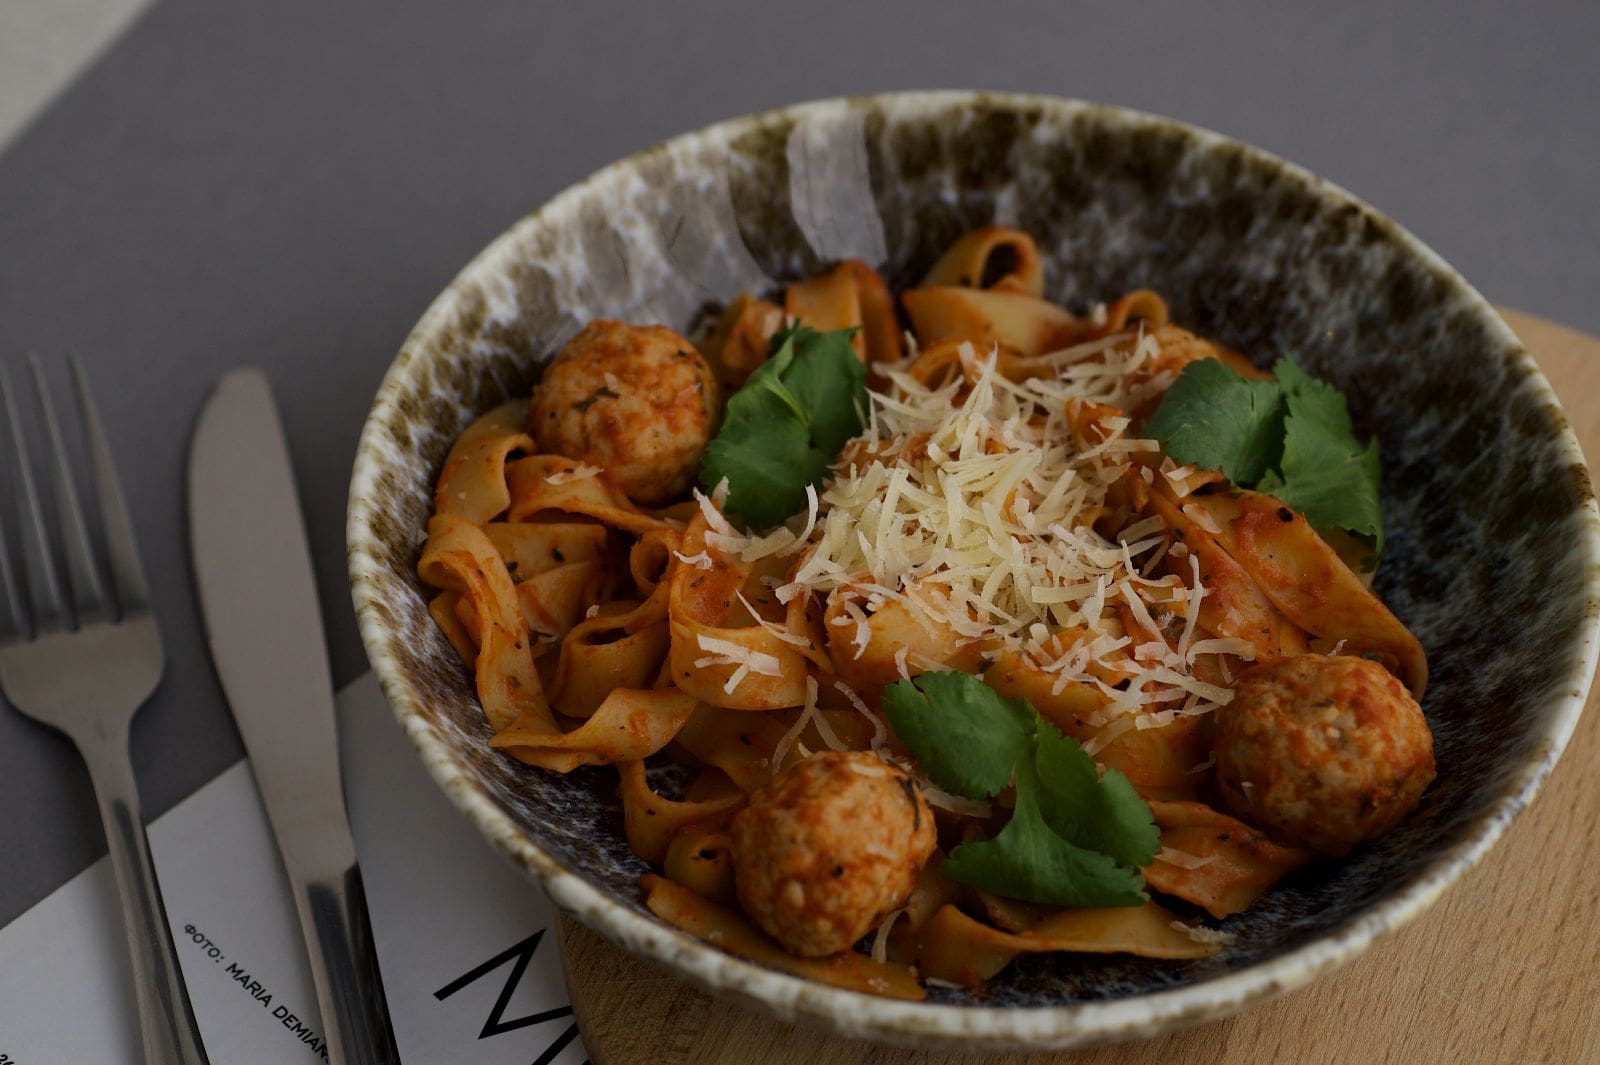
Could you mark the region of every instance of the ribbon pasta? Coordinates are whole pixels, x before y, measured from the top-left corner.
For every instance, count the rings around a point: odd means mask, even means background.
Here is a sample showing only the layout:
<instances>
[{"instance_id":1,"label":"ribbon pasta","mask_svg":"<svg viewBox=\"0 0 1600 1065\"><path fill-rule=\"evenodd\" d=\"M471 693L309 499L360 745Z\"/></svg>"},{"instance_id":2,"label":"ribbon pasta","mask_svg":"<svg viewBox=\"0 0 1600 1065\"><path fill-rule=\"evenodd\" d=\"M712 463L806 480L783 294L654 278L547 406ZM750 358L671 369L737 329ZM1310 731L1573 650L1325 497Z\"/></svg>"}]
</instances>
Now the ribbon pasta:
<instances>
[{"instance_id":1,"label":"ribbon pasta","mask_svg":"<svg viewBox=\"0 0 1600 1065\"><path fill-rule=\"evenodd\" d=\"M1025 232L992 226L961 237L898 302L911 326L909 350L894 297L876 271L856 260L788 285L780 298L738 297L700 345L723 389L737 388L765 359L770 339L788 317L820 329L855 328L852 344L881 391L958 411L990 403L1004 430L948 442L936 421L895 432L887 404L839 457L832 484L816 486L808 512L763 537L735 531L711 497L654 509L635 504L604 469L537 449L524 401L496 406L468 426L445 458L418 567L433 618L474 677L493 747L537 769L564 773L585 765L616 765L628 846L662 873L643 878L647 906L663 920L746 958L836 985L910 1000L923 996L919 976L975 987L1027 951L1123 952L1176 961L1215 954L1222 937L1190 928L1156 902L1129 909L1058 911L980 893L941 876L937 851L907 901L881 924L874 952L805 960L785 953L737 912L729 819L778 772L819 750L871 750L910 763L877 710L884 685L932 669L980 673L1000 694L1022 699L1152 801L1163 849L1144 872L1149 887L1222 918L1246 908L1308 856L1211 807L1211 709L1227 701L1234 678L1249 666L1335 644L1378 658L1420 696L1428 674L1421 645L1308 524L1269 497L1229 488L1218 474L1177 468L1134 431L1186 363L1213 357L1250 376L1266 376L1243 357L1173 325L1160 295L1140 289L1080 316L1045 297L1041 255ZM961 531L907 518L907 498L953 499L963 488L916 482L977 454L996 471L978 490L982 527ZM947 848L995 826L993 807L948 795L919 778ZM948 545L944 553L883 564L871 539L890 525ZM963 559L986 558L985 538L1003 543L1014 570L968 574ZM667 760L688 770L685 790L652 783L649 768ZM1049 485L1028 481L1030 455L1070 465ZM1053 571L1060 542L1075 544L1082 569ZM1050 580L1028 584L1025 566L1044 567ZM832 515L862 506L842 531Z\"/></svg>"}]
</instances>

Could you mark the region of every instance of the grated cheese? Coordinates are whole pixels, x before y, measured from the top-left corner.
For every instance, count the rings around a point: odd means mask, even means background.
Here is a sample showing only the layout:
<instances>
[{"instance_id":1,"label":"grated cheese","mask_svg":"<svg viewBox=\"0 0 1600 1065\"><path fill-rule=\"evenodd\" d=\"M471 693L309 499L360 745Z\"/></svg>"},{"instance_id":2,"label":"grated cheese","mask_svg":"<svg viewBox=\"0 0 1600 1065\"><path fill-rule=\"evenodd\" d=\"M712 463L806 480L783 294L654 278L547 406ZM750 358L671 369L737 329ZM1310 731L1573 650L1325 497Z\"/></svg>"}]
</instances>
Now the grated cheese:
<instances>
[{"instance_id":1,"label":"grated cheese","mask_svg":"<svg viewBox=\"0 0 1600 1065\"><path fill-rule=\"evenodd\" d=\"M1184 504L1181 509L1183 513L1192 520L1205 531L1214 535L1218 535L1222 532L1221 528L1206 508L1195 504Z\"/></svg>"},{"instance_id":2,"label":"grated cheese","mask_svg":"<svg viewBox=\"0 0 1600 1065\"><path fill-rule=\"evenodd\" d=\"M744 595L742 591L736 591L736 596L758 626L782 642L804 649L810 649L811 641L805 637L763 617Z\"/></svg>"},{"instance_id":3,"label":"grated cheese","mask_svg":"<svg viewBox=\"0 0 1600 1065\"><path fill-rule=\"evenodd\" d=\"M732 694L751 672L772 677L781 677L781 666L779 660L774 656L746 648L734 642L699 634L697 639L700 649L711 653L694 661L695 668L702 669L713 666L737 665L724 686L725 693Z\"/></svg>"},{"instance_id":4,"label":"grated cheese","mask_svg":"<svg viewBox=\"0 0 1600 1065\"><path fill-rule=\"evenodd\" d=\"M874 728L874 734L868 746L873 750L880 750L887 739L888 731L883 719L871 710L856 692L843 681L835 681L834 687L847 697L855 710L867 718Z\"/></svg>"},{"instance_id":5,"label":"grated cheese","mask_svg":"<svg viewBox=\"0 0 1600 1065\"><path fill-rule=\"evenodd\" d=\"M1039 356L1047 373L1014 383L999 372L997 350L981 354L967 342L958 351L962 374L934 389L906 374L907 363L879 365L888 388L870 393L864 431L846 450L823 489L808 489L806 511L761 537L736 533L703 495L710 546L747 563L771 557L790 559L788 577L773 587L780 603L811 595L831 602L831 652L863 656L872 637L869 614L889 602L900 602L929 634L952 649L978 644L988 660L1015 652L1052 674L1057 694L1073 683L1095 686L1109 699L1091 754L1133 727L1150 728L1227 703L1232 691L1193 677L1197 655L1255 655L1247 641L1195 639L1204 595L1198 560L1157 515L1142 517L1108 539L1095 526L1117 504L1111 490L1126 478L1152 478L1159 444L1130 436L1126 413L1170 384L1172 375L1153 372L1160 343L1140 329ZM902 651L894 656L897 673L944 668L939 662ZM1195 471L1161 459L1163 479L1181 486ZM1183 510L1202 527L1216 528L1204 509L1189 503ZM1155 577L1164 560L1173 573Z\"/></svg>"},{"instance_id":6,"label":"grated cheese","mask_svg":"<svg viewBox=\"0 0 1600 1065\"><path fill-rule=\"evenodd\" d=\"M814 723L821 739L828 748L834 751L844 751L852 749L843 742L834 731L825 714L819 708L814 714ZM808 684L814 685L814 680L808 677ZM808 688L808 698L815 699Z\"/></svg>"},{"instance_id":7,"label":"grated cheese","mask_svg":"<svg viewBox=\"0 0 1600 1065\"><path fill-rule=\"evenodd\" d=\"M878 927L870 954L873 960L882 963L887 961L887 946L891 931L896 920L907 912L905 906L893 911L886 915Z\"/></svg>"},{"instance_id":8,"label":"grated cheese","mask_svg":"<svg viewBox=\"0 0 1600 1065\"><path fill-rule=\"evenodd\" d=\"M543 478L547 484L558 486L573 482L593 478L604 471L599 467L583 464L579 464L570 469L556 472L548 475Z\"/></svg>"},{"instance_id":9,"label":"grated cheese","mask_svg":"<svg viewBox=\"0 0 1600 1065\"><path fill-rule=\"evenodd\" d=\"M806 683L806 699L797 718L775 745L769 762L775 772L780 768L791 748L795 746L804 729L816 716L816 704L817 686L814 678L808 675ZM799 746L804 756L808 755L803 744Z\"/></svg>"},{"instance_id":10,"label":"grated cheese","mask_svg":"<svg viewBox=\"0 0 1600 1065\"><path fill-rule=\"evenodd\" d=\"M733 528L723 516L720 509L724 502L727 492L727 478L723 478L709 498L698 489L692 491L702 515L706 520L708 526L713 533L731 537L735 535Z\"/></svg>"},{"instance_id":11,"label":"grated cheese","mask_svg":"<svg viewBox=\"0 0 1600 1065\"><path fill-rule=\"evenodd\" d=\"M988 802L970 799L947 792L918 775L915 781L929 806L976 818L989 818L992 814L992 807Z\"/></svg>"},{"instance_id":12,"label":"grated cheese","mask_svg":"<svg viewBox=\"0 0 1600 1065\"><path fill-rule=\"evenodd\" d=\"M1120 737L1136 727L1136 717L1122 717L1102 728L1086 742L1082 744L1086 753L1093 756Z\"/></svg>"},{"instance_id":13,"label":"grated cheese","mask_svg":"<svg viewBox=\"0 0 1600 1065\"><path fill-rule=\"evenodd\" d=\"M1186 924L1180 920L1173 920L1169 925L1173 928L1184 933L1196 942L1211 945L1229 945L1236 939L1235 934L1218 929Z\"/></svg>"},{"instance_id":14,"label":"grated cheese","mask_svg":"<svg viewBox=\"0 0 1600 1065\"><path fill-rule=\"evenodd\" d=\"M1216 860L1216 854L1200 856L1166 847L1162 847L1155 856L1155 860L1181 868L1191 870L1201 868L1210 864Z\"/></svg>"}]
</instances>

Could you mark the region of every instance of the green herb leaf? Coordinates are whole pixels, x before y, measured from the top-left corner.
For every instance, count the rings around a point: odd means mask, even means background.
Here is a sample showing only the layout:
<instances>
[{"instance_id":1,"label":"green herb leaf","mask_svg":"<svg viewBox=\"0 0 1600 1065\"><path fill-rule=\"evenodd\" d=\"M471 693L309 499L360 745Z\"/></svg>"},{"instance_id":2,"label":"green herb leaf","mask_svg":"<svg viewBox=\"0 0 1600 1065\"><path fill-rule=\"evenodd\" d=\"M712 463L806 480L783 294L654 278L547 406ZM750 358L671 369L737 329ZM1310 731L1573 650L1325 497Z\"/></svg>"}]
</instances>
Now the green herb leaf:
<instances>
[{"instance_id":1,"label":"green herb leaf","mask_svg":"<svg viewBox=\"0 0 1600 1065\"><path fill-rule=\"evenodd\" d=\"M1188 364L1166 394L1145 430L1145 435L1159 441L1176 461L1206 469L1220 469L1231 482L1245 486L1256 483L1278 460L1283 445L1284 399L1277 382L1245 379L1217 359L1202 359Z\"/></svg>"},{"instance_id":2,"label":"green herb leaf","mask_svg":"<svg viewBox=\"0 0 1600 1065\"><path fill-rule=\"evenodd\" d=\"M1082 848L1103 853L1136 869L1150 864L1160 846L1160 836L1150 807L1137 793L1125 775L1110 768L1102 776L1085 749L1047 722L1041 722L1037 735L1035 763L1040 784L1039 804L1045 821L1058 835Z\"/></svg>"},{"instance_id":3,"label":"green herb leaf","mask_svg":"<svg viewBox=\"0 0 1600 1065\"><path fill-rule=\"evenodd\" d=\"M1112 856L1080 847L1056 834L1043 818L1035 795L1040 786L1032 766L1026 759L1019 764L1016 779L1016 803L1012 819L995 838L958 845L940 869L952 879L1011 898L1067 907L1139 906L1147 900L1138 870L1119 864Z\"/></svg>"},{"instance_id":4,"label":"green herb leaf","mask_svg":"<svg viewBox=\"0 0 1600 1065\"><path fill-rule=\"evenodd\" d=\"M866 367L855 354L850 340L853 329L820 333L799 325L791 333L795 354L791 368L782 374L782 380L808 414L812 443L833 458L848 440L860 433L862 426L861 413L865 410Z\"/></svg>"},{"instance_id":5,"label":"green herb leaf","mask_svg":"<svg viewBox=\"0 0 1600 1065\"><path fill-rule=\"evenodd\" d=\"M1287 356L1274 365L1275 381L1252 381L1239 376L1218 360L1204 359L1189 364L1168 391L1143 433L1159 441L1174 461L1220 471L1234 484L1273 495L1320 529L1342 528L1368 541L1379 554L1384 542L1378 495L1381 468L1375 439L1363 449L1356 436L1345 398L1336 388L1309 375Z\"/></svg>"},{"instance_id":6,"label":"green herb leaf","mask_svg":"<svg viewBox=\"0 0 1600 1065\"><path fill-rule=\"evenodd\" d=\"M1145 900L1139 868L1151 861L1160 842L1150 809L1120 773L1108 772L1103 779L1082 747L1042 720L1029 702L1004 698L976 676L957 672L932 672L892 684L884 690L883 707L896 736L911 750L922 770L937 787L975 799L990 798L1014 780L1017 798L1011 819L995 838L961 844L940 868L951 878L1012 898L1066 906L1137 906Z\"/></svg>"},{"instance_id":7,"label":"green herb leaf","mask_svg":"<svg viewBox=\"0 0 1600 1065\"><path fill-rule=\"evenodd\" d=\"M1383 548L1382 519L1378 496L1381 472L1376 438L1363 450L1357 441L1346 399L1337 389L1305 373L1289 358L1279 360L1273 369L1287 395L1288 416L1286 420L1281 481L1264 482L1260 487L1303 515L1315 528L1343 528L1371 541L1378 554Z\"/></svg>"},{"instance_id":8,"label":"green herb leaf","mask_svg":"<svg viewBox=\"0 0 1600 1065\"><path fill-rule=\"evenodd\" d=\"M790 501L796 482L803 487L811 478L821 479L827 475L828 459L811 448L805 426L792 419L775 415L761 433L720 435L708 446L702 465L718 470L718 478L727 477L729 484L727 508L757 525L777 524L794 512Z\"/></svg>"},{"instance_id":9,"label":"green herb leaf","mask_svg":"<svg viewBox=\"0 0 1600 1065\"><path fill-rule=\"evenodd\" d=\"M974 799L990 798L1008 785L1017 764L1027 759L1037 715L1026 702L1005 699L976 676L958 672L931 672L885 687L882 705L896 736L909 748L924 773L937 787Z\"/></svg>"},{"instance_id":10,"label":"green herb leaf","mask_svg":"<svg viewBox=\"0 0 1600 1065\"><path fill-rule=\"evenodd\" d=\"M743 387L728 399L725 409L725 425L730 421L755 420L754 415L772 413L768 401L775 399L803 426L809 424L805 409L782 381L783 374L793 365L795 355L792 331L784 331L774 336L769 349L769 357L750 376Z\"/></svg>"},{"instance_id":11,"label":"green herb leaf","mask_svg":"<svg viewBox=\"0 0 1600 1065\"><path fill-rule=\"evenodd\" d=\"M783 521L805 506L805 486L822 482L841 445L861 430L860 412L865 406L865 370L848 343L851 330L822 333L796 325L774 335L768 359L726 403L722 427L705 452L699 477L703 486L713 490L725 477L728 482L727 512L754 527L770 527Z\"/></svg>"}]
</instances>

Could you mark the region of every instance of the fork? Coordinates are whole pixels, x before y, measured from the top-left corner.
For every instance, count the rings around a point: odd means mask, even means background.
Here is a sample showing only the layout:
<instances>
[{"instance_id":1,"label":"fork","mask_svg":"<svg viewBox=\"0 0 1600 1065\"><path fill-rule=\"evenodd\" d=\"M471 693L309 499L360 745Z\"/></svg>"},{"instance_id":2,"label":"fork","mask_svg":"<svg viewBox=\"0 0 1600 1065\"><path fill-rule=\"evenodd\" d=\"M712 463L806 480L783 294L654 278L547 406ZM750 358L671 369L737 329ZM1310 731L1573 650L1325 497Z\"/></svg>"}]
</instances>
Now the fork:
<instances>
[{"instance_id":1,"label":"fork","mask_svg":"<svg viewBox=\"0 0 1600 1065\"><path fill-rule=\"evenodd\" d=\"M50 456L52 494L60 536L51 542L5 366L0 366L0 405L10 426L15 462L21 580L15 579L3 525L0 529L0 691L21 713L63 732L78 748L93 781L123 910L147 1065L208 1065L182 976L139 810L138 790L129 755L130 720L159 684L164 668L164 651L110 449L80 363L69 357L99 511L100 552L105 559L109 585L104 581L77 492L56 411L37 355L28 362Z\"/></svg>"}]
</instances>

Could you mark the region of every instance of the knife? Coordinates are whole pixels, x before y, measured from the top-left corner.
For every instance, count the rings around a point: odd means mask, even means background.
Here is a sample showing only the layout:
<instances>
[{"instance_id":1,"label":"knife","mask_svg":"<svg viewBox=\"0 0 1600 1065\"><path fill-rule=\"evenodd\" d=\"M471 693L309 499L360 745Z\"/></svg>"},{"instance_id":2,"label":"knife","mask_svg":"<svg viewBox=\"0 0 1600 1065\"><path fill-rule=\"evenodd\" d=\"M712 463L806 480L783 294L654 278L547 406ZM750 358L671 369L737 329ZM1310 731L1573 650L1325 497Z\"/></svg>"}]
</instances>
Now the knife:
<instances>
[{"instance_id":1,"label":"knife","mask_svg":"<svg viewBox=\"0 0 1600 1065\"><path fill-rule=\"evenodd\" d=\"M336 1065L398 1065L399 1059L385 1001L343 795L334 713L334 696L310 554L287 446L267 379L258 369L243 369L224 374L204 407L194 433L189 458L189 509L192 557L213 660L242 738L288 877L307 948L330 1060Z\"/></svg>"}]
</instances>

